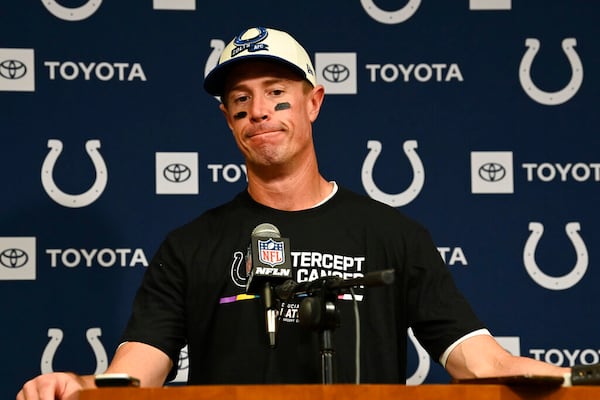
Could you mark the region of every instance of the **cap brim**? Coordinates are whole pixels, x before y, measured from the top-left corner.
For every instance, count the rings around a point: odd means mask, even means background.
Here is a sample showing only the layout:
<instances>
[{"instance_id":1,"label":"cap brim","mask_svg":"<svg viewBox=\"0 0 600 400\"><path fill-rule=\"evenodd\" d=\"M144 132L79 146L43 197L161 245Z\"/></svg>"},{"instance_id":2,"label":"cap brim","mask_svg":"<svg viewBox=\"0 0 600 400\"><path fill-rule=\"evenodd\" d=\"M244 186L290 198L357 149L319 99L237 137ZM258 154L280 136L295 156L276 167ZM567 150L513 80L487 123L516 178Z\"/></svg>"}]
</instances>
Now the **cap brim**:
<instances>
[{"instance_id":1,"label":"cap brim","mask_svg":"<svg viewBox=\"0 0 600 400\"><path fill-rule=\"evenodd\" d=\"M247 56L234 58L224 62L216 67L207 74L204 80L203 87L208 93L214 96L222 96L224 92L227 77L232 66L241 62L253 60L263 60L270 61L289 67L303 79L307 79L308 80L304 71L296 65L284 59L267 54L253 54Z\"/></svg>"}]
</instances>

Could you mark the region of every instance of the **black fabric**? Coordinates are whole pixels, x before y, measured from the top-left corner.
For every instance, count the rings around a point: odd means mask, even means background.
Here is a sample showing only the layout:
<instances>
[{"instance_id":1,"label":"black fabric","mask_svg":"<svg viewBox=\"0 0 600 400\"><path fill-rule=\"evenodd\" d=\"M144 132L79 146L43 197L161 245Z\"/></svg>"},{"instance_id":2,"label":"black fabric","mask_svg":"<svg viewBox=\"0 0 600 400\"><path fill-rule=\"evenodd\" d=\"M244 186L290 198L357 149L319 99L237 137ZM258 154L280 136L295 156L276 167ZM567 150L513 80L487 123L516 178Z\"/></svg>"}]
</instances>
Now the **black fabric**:
<instances>
[{"instance_id":1,"label":"black fabric","mask_svg":"<svg viewBox=\"0 0 600 400\"><path fill-rule=\"evenodd\" d=\"M232 299L237 295L243 295L244 259L251 232L258 224L268 222L278 227L283 237L290 238L294 276L298 281L312 280L317 276L333 275L349 278L371 271L396 268L396 282L391 286L358 289L361 324L361 381L365 383L404 383L406 379L407 327L411 327L422 345L436 362L447 347L466 333L484 327L453 283L452 278L425 228L393 208L340 188L334 197L321 206L304 211L288 212L271 209L254 202L245 191L228 203L208 211L192 222L170 233L151 262L135 299L132 315L122 340L145 342L163 351L177 364L180 347L188 345L190 384L311 383L320 383L321 376L318 334L304 329L296 321L298 303L284 305L276 350L267 346L264 312L260 299ZM335 332L337 382L354 381L355 324L351 301L338 300L342 324Z\"/></svg>"}]
</instances>

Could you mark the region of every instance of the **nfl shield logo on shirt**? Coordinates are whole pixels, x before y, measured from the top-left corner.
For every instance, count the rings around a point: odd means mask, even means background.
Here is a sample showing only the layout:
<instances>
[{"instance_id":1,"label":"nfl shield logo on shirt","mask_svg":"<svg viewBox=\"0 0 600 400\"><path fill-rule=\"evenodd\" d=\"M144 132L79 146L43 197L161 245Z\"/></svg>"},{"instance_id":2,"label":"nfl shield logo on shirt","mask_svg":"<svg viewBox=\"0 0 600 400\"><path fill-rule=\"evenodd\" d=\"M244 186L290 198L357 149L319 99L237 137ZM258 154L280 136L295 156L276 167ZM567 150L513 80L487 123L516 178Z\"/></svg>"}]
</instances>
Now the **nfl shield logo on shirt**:
<instances>
[{"instance_id":1,"label":"nfl shield logo on shirt","mask_svg":"<svg viewBox=\"0 0 600 400\"><path fill-rule=\"evenodd\" d=\"M271 238L267 240L258 240L259 254L259 261L272 267L283 264L285 263L284 250L284 243L282 242L276 241Z\"/></svg>"}]
</instances>

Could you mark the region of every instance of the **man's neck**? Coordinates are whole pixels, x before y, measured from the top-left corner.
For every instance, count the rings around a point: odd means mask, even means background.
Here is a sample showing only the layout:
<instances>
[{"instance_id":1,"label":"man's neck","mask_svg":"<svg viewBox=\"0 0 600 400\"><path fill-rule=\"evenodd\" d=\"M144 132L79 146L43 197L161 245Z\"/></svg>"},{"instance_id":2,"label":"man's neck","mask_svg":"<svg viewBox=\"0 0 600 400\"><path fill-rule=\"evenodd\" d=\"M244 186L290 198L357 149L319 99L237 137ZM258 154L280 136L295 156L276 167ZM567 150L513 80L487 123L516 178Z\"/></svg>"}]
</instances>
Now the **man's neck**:
<instances>
[{"instance_id":1,"label":"man's neck","mask_svg":"<svg viewBox=\"0 0 600 400\"><path fill-rule=\"evenodd\" d=\"M259 203L272 208L287 211L295 211L308 209L319 203L331 194L334 185L321 176L315 163L299 170L295 168L294 173L288 174L282 172L274 174L272 169L269 174L258 174L250 168L248 168L248 191L251 197Z\"/></svg>"}]
</instances>

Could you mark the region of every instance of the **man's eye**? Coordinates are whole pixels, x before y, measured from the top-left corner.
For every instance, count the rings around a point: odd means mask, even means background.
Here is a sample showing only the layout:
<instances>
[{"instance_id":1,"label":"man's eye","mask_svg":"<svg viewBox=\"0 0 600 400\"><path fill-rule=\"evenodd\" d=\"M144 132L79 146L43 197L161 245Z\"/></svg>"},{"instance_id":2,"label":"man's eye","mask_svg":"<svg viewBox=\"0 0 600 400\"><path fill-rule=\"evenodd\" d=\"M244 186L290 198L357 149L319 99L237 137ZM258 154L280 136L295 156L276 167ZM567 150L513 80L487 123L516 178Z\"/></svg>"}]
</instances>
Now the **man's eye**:
<instances>
[{"instance_id":1,"label":"man's eye","mask_svg":"<svg viewBox=\"0 0 600 400\"><path fill-rule=\"evenodd\" d=\"M239 103L243 103L249 100L249 96L239 96L234 99L234 102Z\"/></svg>"},{"instance_id":2,"label":"man's eye","mask_svg":"<svg viewBox=\"0 0 600 400\"><path fill-rule=\"evenodd\" d=\"M280 89L276 89L272 91L272 94L275 96L279 96L283 94L284 92L284 91Z\"/></svg>"}]
</instances>

